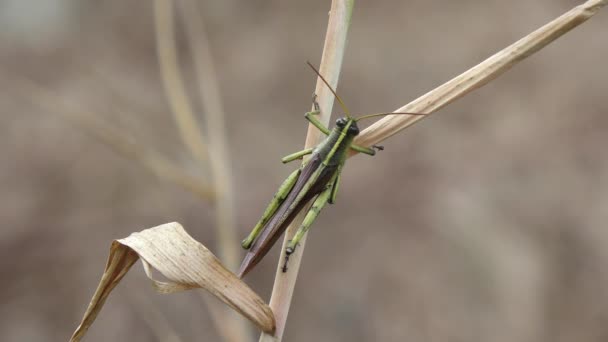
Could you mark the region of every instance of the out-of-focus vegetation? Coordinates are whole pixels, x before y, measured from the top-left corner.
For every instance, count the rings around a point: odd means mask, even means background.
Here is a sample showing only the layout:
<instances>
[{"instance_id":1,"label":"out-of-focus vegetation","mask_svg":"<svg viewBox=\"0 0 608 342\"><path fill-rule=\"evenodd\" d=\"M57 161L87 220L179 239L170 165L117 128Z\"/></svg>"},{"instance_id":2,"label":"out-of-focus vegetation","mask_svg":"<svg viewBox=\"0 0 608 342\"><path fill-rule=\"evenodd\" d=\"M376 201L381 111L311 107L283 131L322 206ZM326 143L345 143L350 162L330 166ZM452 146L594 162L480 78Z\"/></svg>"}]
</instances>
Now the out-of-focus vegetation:
<instances>
[{"instance_id":1,"label":"out-of-focus vegetation","mask_svg":"<svg viewBox=\"0 0 608 342\"><path fill-rule=\"evenodd\" d=\"M604 150L608 129L607 78L606 13L602 13L498 80L385 143L386 150L374 158L355 157L345 170L338 203L322 213L312 230L285 336L287 341L381 340L386 341L605 341L608 331L607 271L608 163ZM111 240L169 221L180 221L195 238L214 249L213 206L178 187L159 181L130 160L120 156L62 116L22 84L26 79L46 88L60 100L119 129L126 138L164 154L195 175L198 171L181 143L165 98L157 66L151 5L137 2L56 0L52 2L0 0L0 154L4 157L0 167L1 274L5 282L0 311L0 340L43 341L68 339L99 279ZM320 57L328 9L326 2L200 2L210 38L226 110L227 131L232 159L239 235L245 235L258 218L273 192L292 167L281 165L279 158L302 147L306 124L301 114L308 109L315 78L303 63ZM392 110L457 74L573 6L569 1L508 2L380 1L357 3L338 92L355 113ZM185 341L219 339L205 306L192 292L163 298L154 293L141 272L133 271L115 291L88 336L89 340L149 341L163 333L157 327L167 325ZM277 249L247 279L262 296L270 294ZM189 83L194 84L192 64L182 38L182 64ZM409 181L392 182L406 173Z\"/></svg>"}]
</instances>

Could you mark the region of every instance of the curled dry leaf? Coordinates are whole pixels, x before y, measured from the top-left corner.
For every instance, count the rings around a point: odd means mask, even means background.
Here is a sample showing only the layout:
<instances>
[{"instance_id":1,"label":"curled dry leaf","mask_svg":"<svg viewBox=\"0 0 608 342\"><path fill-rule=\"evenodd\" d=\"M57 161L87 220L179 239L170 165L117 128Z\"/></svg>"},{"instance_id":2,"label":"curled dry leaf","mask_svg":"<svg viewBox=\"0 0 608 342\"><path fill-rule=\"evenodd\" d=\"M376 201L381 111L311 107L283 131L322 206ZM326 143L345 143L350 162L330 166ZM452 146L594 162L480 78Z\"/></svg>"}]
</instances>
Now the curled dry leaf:
<instances>
[{"instance_id":1,"label":"curled dry leaf","mask_svg":"<svg viewBox=\"0 0 608 342\"><path fill-rule=\"evenodd\" d=\"M104 273L80 324L72 336L71 341L80 341L99 313L110 293L137 260L141 257L146 273L160 293L171 293L196 288L203 288L246 317L265 332L273 332L275 328L275 320L271 310L258 295L234 274L225 268L215 256L204 246L192 238L179 223L174 222L141 231L123 239L114 241L111 246L110 253ZM169 280L162 282L152 279L151 271L152 267Z\"/></svg>"}]
</instances>

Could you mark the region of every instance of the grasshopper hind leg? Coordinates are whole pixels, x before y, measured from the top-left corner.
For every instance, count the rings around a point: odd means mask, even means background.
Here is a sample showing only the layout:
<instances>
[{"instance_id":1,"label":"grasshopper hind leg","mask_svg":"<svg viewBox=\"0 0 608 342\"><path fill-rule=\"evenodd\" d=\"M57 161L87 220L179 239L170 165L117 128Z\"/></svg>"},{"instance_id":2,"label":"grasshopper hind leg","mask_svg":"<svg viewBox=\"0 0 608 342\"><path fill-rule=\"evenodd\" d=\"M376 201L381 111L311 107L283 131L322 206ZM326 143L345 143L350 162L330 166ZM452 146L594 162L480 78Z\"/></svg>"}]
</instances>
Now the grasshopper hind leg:
<instances>
[{"instance_id":1,"label":"grasshopper hind leg","mask_svg":"<svg viewBox=\"0 0 608 342\"><path fill-rule=\"evenodd\" d=\"M268 206L265 211L262 217L248 236L248 237L243 240L241 244L244 249L249 249L266 224L269 220L274 214L278 208L285 199L293 187L297 180L301 171L300 169L297 169L283 182L276 193Z\"/></svg>"},{"instance_id":2,"label":"grasshopper hind leg","mask_svg":"<svg viewBox=\"0 0 608 342\"><path fill-rule=\"evenodd\" d=\"M289 242L286 248L285 253L285 262L282 271L285 272L287 271L287 266L290 255L294 253L297 246L305 234L309 229L311 225L317 217L322 209L327 203L329 201L333 191L334 182L317 197L312 206L305 216L304 220L294 236Z\"/></svg>"}]
</instances>

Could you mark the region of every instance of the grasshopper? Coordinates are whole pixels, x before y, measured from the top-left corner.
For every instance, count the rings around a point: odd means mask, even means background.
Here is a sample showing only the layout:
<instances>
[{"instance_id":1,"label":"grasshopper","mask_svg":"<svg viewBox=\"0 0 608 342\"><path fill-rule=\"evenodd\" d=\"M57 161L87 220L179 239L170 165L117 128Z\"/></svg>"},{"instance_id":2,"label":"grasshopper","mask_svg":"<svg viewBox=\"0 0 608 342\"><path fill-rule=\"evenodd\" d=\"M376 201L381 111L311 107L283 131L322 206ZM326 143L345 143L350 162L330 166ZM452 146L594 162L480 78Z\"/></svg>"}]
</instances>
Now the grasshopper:
<instances>
[{"instance_id":1,"label":"grasshopper","mask_svg":"<svg viewBox=\"0 0 608 342\"><path fill-rule=\"evenodd\" d=\"M308 61L307 63L331 91L344 111L346 116L337 119L334 127L331 131L316 118L321 112L313 94L313 111L305 113L305 118L313 125L326 135L325 140L315 147L306 149L286 156L281 160L284 164L300 159L307 155L311 155L299 168L289 175L279 188L259 221L248 236L241 243L242 247L249 250L242 263L239 272L239 277L244 277L263 258L299 212L311 201L314 200L301 225L286 247L285 263L282 269L286 273L288 258L295 250L298 244L325 205L335 203L342 170L348 154L351 149L374 157L376 150L383 150L382 146L365 147L353 144L353 140L360 132L357 124L359 120L383 115L398 114L425 115L418 113L381 113L366 115L356 118L351 116L343 101L320 73Z\"/></svg>"}]
</instances>

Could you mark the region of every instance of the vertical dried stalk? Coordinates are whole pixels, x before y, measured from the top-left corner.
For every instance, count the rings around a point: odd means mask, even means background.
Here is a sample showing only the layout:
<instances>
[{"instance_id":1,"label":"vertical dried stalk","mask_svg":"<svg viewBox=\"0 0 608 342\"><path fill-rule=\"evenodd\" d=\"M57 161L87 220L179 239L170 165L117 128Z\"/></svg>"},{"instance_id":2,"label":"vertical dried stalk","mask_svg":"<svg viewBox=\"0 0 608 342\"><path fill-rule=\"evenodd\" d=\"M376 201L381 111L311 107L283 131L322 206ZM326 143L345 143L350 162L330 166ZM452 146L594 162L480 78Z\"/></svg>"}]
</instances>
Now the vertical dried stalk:
<instances>
[{"instance_id":1,"label":"vertical dried stalk","mask_svg":"<svg viewBox=\"0 0 608 342\"><path fill-rule=\"evenodd\" d=\"M236 269L238 262L237 238L235 232L233 216L233 198L227 145L224 133L223 110L213 64L201 18L194 4L190 1L181 1L188 39L191 45L203 109L207 115L209 146L205 145L201 129L195 116L179 69L173 19L174 14L172 0L155 0L155 17L159 62L164 85L182 140L202 168L209 157L212 174L216 205L216 233L218 240L218 255L230 269ZM241 341L246 339L247 328L243 319L228 309L219 307L217 303L210 301L207 297L203 297L218 331L225 341Z\"/></svg>"},{"instance_id":2,"label":"vertical dried stalk","mask_svg":"<svg viewBox=\"0 0 608 342\"><path fill-rule=\"evenodd\" d=\"M290 256L289 272L283 273L281 269L285 254L286 245L302 222L305 214L310 206L310 203L292 222L285 234L271 298L270 305L275 315L276 323L276 331L274 336L262 333L259 341L280 341L283 334L300 265L305 246L306 236L302 239L296 252ZM346 44L348 30L354 5L354 0L333 0L332 4L320 68L320 72L326 79L332 87L336 88L338 81ZM319 118L324 124L328 124L334 100L333 93L318 79L315 92L322 113ZM322 138L320 133L316 127L309 125L305 147L311 147L317 145Z\"/></svg>"},{"instance_id":3,"label":"vertical dried stalk","mask_svg":"<svg viewBox=\"0 0 608 342\"><path fill-rule=\"evenodd\" d=\"M195 117L191 104L188 98L184 82L179 67L175 38L172 0L155 0L154 4L157 50L162 80L167 95L172 112L177 124L182 140L197 161L202 165L207 159L207 150L202 136L202 132Z\"/></svg>"},{"instance_id":4,"label":"vertical dried stalk","mask_svg":"<svg viewBox=\"0 0 608 342\"><path fill-rule=\"evenodd\" d=\"M233 184L228 145L224 118L225 116L212 54L202 16L197 5L194 0L179 0L182 17L184 18L186 35L193 55L193 59L202 108L206 119L211 173L216 196L215 206L216 222L216 231L220 256L223 262L229 269L236 270L239 265L239 247L234 218L234 197ZM223 335L233 341L244 341L248 339L247 322L231 310L227 310L222 328L224 331Z\"/></svg>"},{"instance_id":5,"label":"vertical dried stalk","mask_svg":"<svg viewBox=\"0 0 608 342\"><path fill-rule=\"evenodd\" d=\"M164 314L157 305L155 305L146 298L145 298L139 288L134 288L133 286L129 286L130 299L134 303L131 305L155 336L158 341L171 342L183 342L179 334L172 326Z\"/></svg>"},{"instance_id":6,"label":"vertical dried stalk","mask_svg":"<svg viewBox=\"0 0 608 342\"><path fill-rule=\"evenodd\" d=\"M223 107L212 55L210 50L208 38L204 26L202 16L193 0L180 0L188 40L192 50L195 69L202 107L206 117L209 154L213 182L216 189L216 210L218 229L218 238L222 251L221 255L223 263L233 270L239 266L239 245L234 243L238 240L235 233L232 177L224 117L225 113Z\"/></svg>"}]
</instances>

